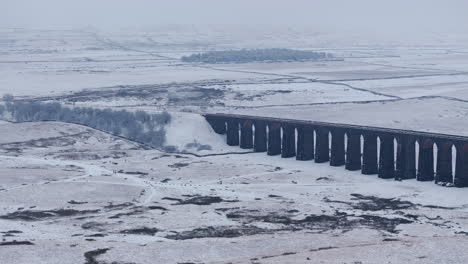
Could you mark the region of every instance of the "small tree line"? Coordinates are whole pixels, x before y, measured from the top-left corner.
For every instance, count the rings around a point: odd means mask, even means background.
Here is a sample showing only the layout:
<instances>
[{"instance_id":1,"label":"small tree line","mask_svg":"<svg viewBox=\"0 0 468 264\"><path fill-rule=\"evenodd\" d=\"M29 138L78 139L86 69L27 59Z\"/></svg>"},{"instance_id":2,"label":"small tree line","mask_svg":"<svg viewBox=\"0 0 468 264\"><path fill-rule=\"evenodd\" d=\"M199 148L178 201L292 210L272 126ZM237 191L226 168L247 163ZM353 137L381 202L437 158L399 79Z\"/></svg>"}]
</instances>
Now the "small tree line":
<instances>
[{"instance_id":1,"label":"small tree line","mask_svg":"<svg viewBox=\"0 0 468 264\"><path fill-rule=\"evenodd\" d=\"M245 49L239 50L217 51L209 51L211 52L193 54L189 56L185 56L180 59L185 62L219 63L236 63L259 62L264 62L269 61L273 62L290 61L298 61L317 60L333 58L333 55L328 53L302 50L273 48L269 49Z\"/></svg>"},{"instance_id":2,"label":"small tree line","mask_svg":"<svg viewBox=\"0 0 468 264\"><path fill-rule=\"evenodd\" d=\"M165 133L164 126L170 122L171 116L166 112L154 114L149 114L143 111L132 112L124 110L99 109L84 107L80 107L72 108L64 107L59 103L46 103L30 102L6 101L4 105L0 105L0 115L4 117L8 115L12 120L20 122L31 121L59 121L80 124L104 131L117 136L121 136L129 139L155 147L162 147L165 142Z\"/></svg>"}]
</instances>

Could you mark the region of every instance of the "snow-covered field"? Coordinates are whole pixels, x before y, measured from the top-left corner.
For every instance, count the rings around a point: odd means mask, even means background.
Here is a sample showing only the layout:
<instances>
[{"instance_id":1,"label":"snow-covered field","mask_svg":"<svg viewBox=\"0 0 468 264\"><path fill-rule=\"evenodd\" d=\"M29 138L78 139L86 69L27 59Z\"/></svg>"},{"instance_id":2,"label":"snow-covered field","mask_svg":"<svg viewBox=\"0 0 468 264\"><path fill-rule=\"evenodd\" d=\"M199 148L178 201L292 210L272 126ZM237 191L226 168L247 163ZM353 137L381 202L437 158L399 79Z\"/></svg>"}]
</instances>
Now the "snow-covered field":
<instances>
[{"instance_id":1,"label":"snow-covered field","mask_svg":"<svg viewBox=\"0 0 468 264\"><path fill-rule=\"evenodd\" d=\"M110 138L102 133L78 126L50 122L46 123L7 124L0 125L0 131L4 137L1 144L0 229L3 235L0 252L3 263L85 263L85 255L98 249L109 250L96 258L103 263L298 263L319 260L325 263L374 263L384 254L390 263L412 262L417 263L439 262L446 263L463 263L466 256L463 248L468 230L468 197L465 189L443 188L430 183L422 183L412 180L401 182L380 179L324 165L266 156L262 153L196 157L190 155L168 154L152 150L145 150L132 143ZM58 130L70 131L62 134L60 144L54 144ZM29 140L18 144L17 136L24 136ZM10 130L18 131L18 135L7 136ZM222 136L213 136L214 141Z\"/></svg>"},{"instance_id":2,"label":"snow-covered field","mask_svg":"<svg viewBox=\"0 0 468 264\"><path fill-rule=\"evenodd\" d=\"M87 31L52 31L9 29L0 29L0 94L11 93L21 100L58 101L69 106L87 106L155 112L165 110L171 112L172 120L166 127L166 146L176 146L182 153L168 153L153 149L82 126L57 122L11 123L0 120L0 263L118 263L421 263L465 263L468 256L465 250L468 232L468 190L442 187L427 182L383 180L338 168L252 153L225 145L223 136L215 134L199 113L224 112L420 130L468 136L468 46L463 45L464 36L439 42L408 43L347 41L341 36L295 31L262 32L256 31L197 31L172 28L107 33ZM180 62L181 56L206 50L261 47L283 47L327 51L343 59L338 61L193 65Z\"/></svg>"}]
</instances>

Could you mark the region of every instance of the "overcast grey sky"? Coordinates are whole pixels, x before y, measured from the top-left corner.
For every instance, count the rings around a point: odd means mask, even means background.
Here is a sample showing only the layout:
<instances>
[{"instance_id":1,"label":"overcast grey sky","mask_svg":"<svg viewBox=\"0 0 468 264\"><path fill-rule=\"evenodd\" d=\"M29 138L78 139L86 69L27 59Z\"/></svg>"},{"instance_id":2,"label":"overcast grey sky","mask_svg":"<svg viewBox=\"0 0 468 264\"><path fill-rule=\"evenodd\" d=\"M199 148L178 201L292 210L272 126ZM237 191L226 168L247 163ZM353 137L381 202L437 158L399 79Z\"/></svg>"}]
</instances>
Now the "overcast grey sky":
<instances>
[{"instance_id":1,"label":"overcast grey sky","mask_svg":"<svg viewBox=\"0 0 468 264\"><path fill-rule=\"evenodd\" d=\"M227 0L91 0L0 0L0 27L57 28L63 28L93 26L99 28L115 28L141 26L151 26L165 24L191 24L200 25L213 24L266 25L305 26L320 29L350 30L354 31L365 30L418 31L439 32L468 32L468 0Z\"/></svg>"}]
</instances>

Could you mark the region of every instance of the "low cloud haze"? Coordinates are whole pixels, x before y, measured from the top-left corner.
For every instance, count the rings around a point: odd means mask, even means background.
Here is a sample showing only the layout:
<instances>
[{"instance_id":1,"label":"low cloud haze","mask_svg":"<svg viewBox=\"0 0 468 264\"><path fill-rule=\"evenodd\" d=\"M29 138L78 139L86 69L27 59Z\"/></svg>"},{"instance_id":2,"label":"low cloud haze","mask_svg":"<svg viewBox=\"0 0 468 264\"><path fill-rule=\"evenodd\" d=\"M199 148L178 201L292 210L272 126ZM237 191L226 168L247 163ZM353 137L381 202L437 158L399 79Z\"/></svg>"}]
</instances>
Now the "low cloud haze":
<instances>
[{"instance_id":1,"label":"low cloud haze","mask_svg":"<svg viewBox=\"0 0 468 264\"><path fill-rule=\"evenodd\" d=\"M459 33L468 32L467 0L364 0L291 0L287 1L271 0L235 0L230 1L214 0L125 0L39 0L2 0L0 4L0 27L51 28L62 28L93 27L103 29L133 27L145 27L169 24L196 25L239 25L304 27L313 28L318 30L353 31L423 32L428 33Z\"/></svg>"}]
</instances>

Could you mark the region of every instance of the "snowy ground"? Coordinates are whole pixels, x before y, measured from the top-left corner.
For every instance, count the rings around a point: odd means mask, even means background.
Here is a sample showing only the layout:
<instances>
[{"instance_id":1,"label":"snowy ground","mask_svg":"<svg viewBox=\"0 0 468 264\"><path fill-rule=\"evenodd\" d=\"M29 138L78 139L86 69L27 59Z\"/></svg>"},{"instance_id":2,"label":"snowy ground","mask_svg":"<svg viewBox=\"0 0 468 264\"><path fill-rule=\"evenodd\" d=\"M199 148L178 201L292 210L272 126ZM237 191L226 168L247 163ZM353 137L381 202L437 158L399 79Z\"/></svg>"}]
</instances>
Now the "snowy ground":
<instances>
[{"instance_id":1,"label":"snowy ground","mask_svg":"<svg viewBox=\"0 0 468 264\"><path fill-rule=\"evenodd\" d=\"M182 31L165 35L155 31L104 33L88 31L39 31L3 30L2 35L0 61L0 93L12 93L20 98L40 100L59 100L67 104L101 107L125 107L131 109L203 112L256 112L260 115L270 114L293 117L315 120L326 114L326 120L331 113L340 116L329 120L365 123L372 126L377 120L379 125L411 127L439 132L447 132L444 126L449 121L454 133L464 132L466 121L451 118L468 101L468 47L454 41L450 43L431 42L421 46L410 45L347 43L331 45L322 39L335 37L296 32L296 37L281 41L281 34L261 35L254 39L250 39L235 31L231 36L226 36L217 31L209 32L195 36L190 32ZM215 48L250 47L255 44L266 43L267 40L281 47L295 47L327 51L342 59L337 61L198 65L182 63L179 59L182 55ZM398 117L403 120L395 120L384 115L378 118L358 118L371 112L393 112L397 108L406 113ZM429 126L412 126L414 119ZM328 109L317 113L316 104L322 105L318 109ZM440 123L433 117L440 117L446 120ZM426 109L436 114L428 114L420 109ZM448 111L443 110L438 107L448 106ZM346 112L336 111L345 107ZM363 107L362 102L371 103ZM402 119L410 119L408 124ZM383 109L378 111L368 109Z\"/></svg>"},{"instance_id":2,"label":"snowy ground","mask_svg":"<svg viewBox=\"0 0 468 264\"><path fill-rule=\"evenodd\" d=\"M382 263L382 257L388 263L465 263L468 256L464 249L468 232L468 190L442 187L412 180L395 182L314 163L250 153L225 145L223 137L214 133L198 112L225 112L410 129L468 136L468 48L460 38L446 39L442 42L406 43L359 43L359 39L346 41L338 36L292 31L259 34L256 30L225 33L219 30L193 32L175 28L170 31L157 30L120 32L0 30L0 94L13 93L18 99L44 101L57 100L70 106L110 107L120 109L153 111L168 110L173 118L167 128L167 145L175 146L186 154L168 154L82 126L52 122L14 124L0 121L0 257L1 263L265 263ZM180 56L205 50L253 47L286 47L327 51L341 57L342 61L315 62L191 65L180 62ZM198 145L211 145L211 150L196 150Z\"/></svg>"},{"instance_id":3,"label":"snowy ground","mask_svg":"<svg viewBox=\"0 0 468 264\"><path fill-rule=\"evenodd\" d=\"M110 249L97 258L102 263L185 263L319 263L373 263L381 256L385 255L389 263L413 262L424 263L436 261L446 263L463 263L465 257L463 249L468 231L468 197L464 189L442 188L431 183L421 183L413 180L402 182L378 179L374 176L364 176L357 172L345 172L343 169L258 154L248 154L195 157L191 155L172 155L144 149L132 143L112 138L99 132L77 126L57 123L29 123L25 124L4 124L0 126L1 135L8 135L7 131L18 131L16 135L3 137L1 147L0 228L3 238L0 248L3 263L85 263L85 253L98 249ZM59 142L55 140L59 131L66 131ZM18 135L29 139L21 143L17 141ZM71 156L77 153L88 155Z\"/></svg>"}]
</instances>

